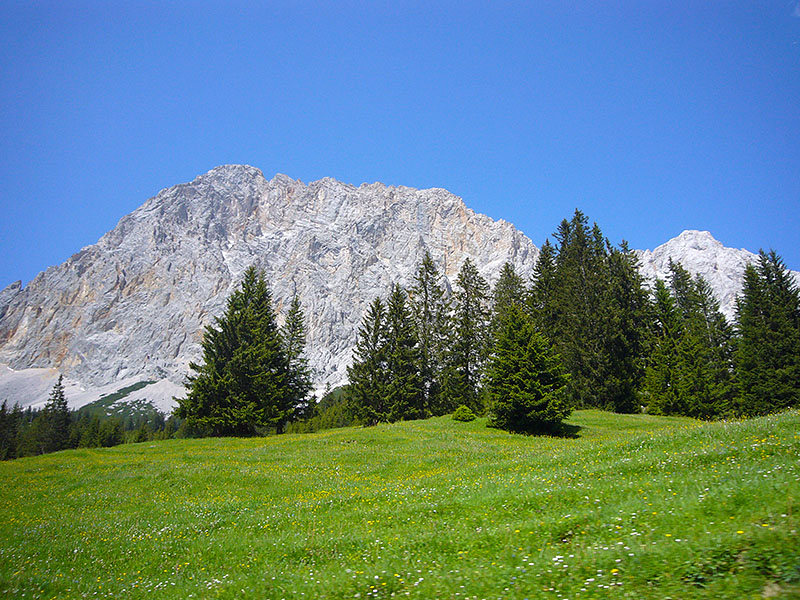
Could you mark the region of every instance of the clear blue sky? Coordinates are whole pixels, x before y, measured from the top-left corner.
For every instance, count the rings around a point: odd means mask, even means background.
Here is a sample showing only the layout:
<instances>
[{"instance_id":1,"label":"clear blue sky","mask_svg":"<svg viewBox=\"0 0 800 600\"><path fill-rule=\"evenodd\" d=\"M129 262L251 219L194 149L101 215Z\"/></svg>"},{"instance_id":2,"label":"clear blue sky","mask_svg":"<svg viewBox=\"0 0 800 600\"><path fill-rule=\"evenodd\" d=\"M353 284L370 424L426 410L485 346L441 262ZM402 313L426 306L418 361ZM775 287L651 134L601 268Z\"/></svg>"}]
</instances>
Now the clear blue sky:
<instances>
[{"instance_id":1,"label":"clear blue sky","mask_svg":"<svg viewBox=\"0 0 800 600\"><path fill-rule=\"evenodd\" d=\"M62 261L115 226L117 221L163 188L187 181L224 162L257 165L269 178L278 172L309 182L328 175L352 184L375 181L419 187L443 187L461 196L472 209L513 222L539 245L579 206L614 243L626 238L634 248L652 248L686 229L708 229L728 247L775 248L793 269L800 269L800 7L797 0L687 1L678 0L486 2L163 2L157 1L37 2L0 0L0 288Z\"/></svg>"}]
</instances>

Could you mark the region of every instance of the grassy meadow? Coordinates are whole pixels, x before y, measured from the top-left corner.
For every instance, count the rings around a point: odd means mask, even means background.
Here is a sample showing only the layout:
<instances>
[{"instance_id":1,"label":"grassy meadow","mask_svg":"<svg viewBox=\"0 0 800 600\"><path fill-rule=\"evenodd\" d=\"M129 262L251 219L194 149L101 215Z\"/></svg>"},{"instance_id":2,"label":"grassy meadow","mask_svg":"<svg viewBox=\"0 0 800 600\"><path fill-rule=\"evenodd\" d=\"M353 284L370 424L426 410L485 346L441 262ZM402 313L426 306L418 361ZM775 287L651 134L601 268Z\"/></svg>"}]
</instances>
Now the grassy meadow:
<instances>
[{"instance_id":1,"label":"grassy meadow","mask_svg":"<svg viewBox=\"0 0 800 600\"><path fill-rule=\"evenodd\" d=\"M88 450L75 450L0 463L0 596L12 598L565 598L800 598L800 465L800 414L796 411L743 422L703 423L689 419L576 411L570 420L575 438L525 437L487 428L484 419L459 424L446 417L366 428L252 439L171 440Z\"/></svg>"}]
</instances>

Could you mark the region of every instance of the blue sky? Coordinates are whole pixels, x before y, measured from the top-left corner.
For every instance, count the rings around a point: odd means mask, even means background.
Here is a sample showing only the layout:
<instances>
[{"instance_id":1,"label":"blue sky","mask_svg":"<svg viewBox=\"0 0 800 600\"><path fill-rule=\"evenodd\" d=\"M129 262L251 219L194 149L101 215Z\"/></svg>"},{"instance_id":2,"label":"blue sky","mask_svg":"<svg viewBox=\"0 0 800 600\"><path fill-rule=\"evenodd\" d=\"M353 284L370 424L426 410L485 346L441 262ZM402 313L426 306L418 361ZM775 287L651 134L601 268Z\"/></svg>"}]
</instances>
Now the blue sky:
<instances>
[{"instance_id":1,"label":"blue sky","mask_svg":"<svg viewBox=\"0 0 800 600\"><path fill-rule=\"evenodd\" d=\"M578 206L616 243L625 238L634 248L652 248L687 229L707 229L728 247L775 248L791 268L800 269L800 9L797 0L690 1L386 2L56 2L0 1L0 288L17 279L26 281L97 239L160 189L186 181L222 163L245 163L260 167L268 178L279 172L307 182L329 176L357 185L364 182L447 188L479 212L513 222L539 246Z\"/></svg>"}]
</instances>

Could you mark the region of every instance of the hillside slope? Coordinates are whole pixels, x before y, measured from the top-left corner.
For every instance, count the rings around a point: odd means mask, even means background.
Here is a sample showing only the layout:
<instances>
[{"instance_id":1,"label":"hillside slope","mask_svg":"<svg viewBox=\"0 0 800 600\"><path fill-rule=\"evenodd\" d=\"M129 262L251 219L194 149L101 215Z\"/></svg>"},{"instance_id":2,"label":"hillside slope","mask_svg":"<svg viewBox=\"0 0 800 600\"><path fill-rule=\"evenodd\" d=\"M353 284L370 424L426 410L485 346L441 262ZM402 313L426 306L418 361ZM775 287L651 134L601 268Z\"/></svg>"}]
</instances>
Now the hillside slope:
<instances>
[{"instance_id":1,"label":"hillside slope","mask_svg":"<svg viewBox=\"0 0 800 600\"><path fill-rule=\"evenodd\" d=\"M443 418L313 434L254 439L175 440L98 450L69 451L0 464L0 595L15 597L159 597L365 598L398 596L420 598L693 598L796 597L800 590L800 542L795 504L800 496L800 414L796 411L745 422L702 423L688 419L578 411L570 421L577 437L570 439L524 437L486 428L483 421L462 424Z\"/></svg>"}]
</instances>

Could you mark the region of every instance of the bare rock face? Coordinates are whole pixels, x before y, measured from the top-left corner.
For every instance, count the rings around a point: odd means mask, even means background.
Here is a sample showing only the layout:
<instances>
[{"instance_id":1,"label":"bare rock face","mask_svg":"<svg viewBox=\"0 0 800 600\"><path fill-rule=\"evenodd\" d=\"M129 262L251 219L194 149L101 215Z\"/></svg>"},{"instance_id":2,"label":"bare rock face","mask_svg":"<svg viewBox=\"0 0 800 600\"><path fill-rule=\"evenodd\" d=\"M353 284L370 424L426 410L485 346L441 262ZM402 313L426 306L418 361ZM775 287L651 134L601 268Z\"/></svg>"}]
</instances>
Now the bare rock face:
<instances>
[{"instance_id":1,"label":"bare rock face","mask_svg":"<svg viewBox=\"0 0 800 600\"><path fill-rule=\"evenodd\" d=\"M680 263L693 275L702 275L710 285L720 303L721 312L731 321L735 319L736 299L742 288L744 272L747 264L758 264L758 255L743 249L726 248L707 231L688 230L651 251L637 251L641 264L641 272L650 279L657 277L669 281L669 260ZM796 280L800 285L800 273L792 272Z\"/></svg>"},{"instance_id":2,"label":"bare rock face","mask_svg":"<svg viewBox=\"0 0 800 600\"><path fill-rule=\"evenodd\" d=\"M452 283L467 256L490 283L495 281L503 264L509 260L526 280L532 273L539 250L511 224L474 213L457 197L442 189L420 190L374 183L356 187L327 178L307 185L280 174L267 181L257 168L232 164L216 168L188 183L166 189L120 221L116 228L57 267L47 269L23 288L18 281L0 291L0 402L42 405L59 373L64 373L68 402L75 408L134 384L155 382L132 393L129 400L147 400L167 412L181 392L190 362L200 359L203 328L223 313L226 300L250 264L263 269L270 284L276 308L282 314L295 293L300 297L307 321L307 353L318 391L345 382L357 330L365 309L375 296L385 295L393 281L408 287L426 249ZM745 265L758 259L750 251L725 248L707 232L687 231L654 250L638 252L645 276L667 278L669 257L708 279L728 317L732 319Z\"/></svg>"},{"instance_id":3,"label":"bare rock face","mask_svg":"<svg viewBox=\"0 0 800 600\"><path fill-rule=\"evenodd\" d=\"M421 190L372 184L355 187L328 178L306 185L281 174L268 181L259 170L248 166L220 166L188 183L166 189L119 222L116 228L66 261L40 274L24 288L17 282L0 292L0 362L10 367L6 380L21 369L54 368L64 373L76 390L109 389L144 380L168 380L173 385L150 389L154 397L164 388L174 395L188 372L188 362L200 359L203 328L224 311L225 302L250 264L264 268L278 312L282 312L295 293L299 296L308 322L307 354L319 389L344 383L356 332L366 307L376 295L385 295L393 281L408 286L426 249L451 281L469 256L484 277L493 282L506 260L527 277L539 252L529 239L509 223L494 220L469 210L459 198L442 189ZM36 399L8 398L9 402L41 403L46 397ZM170 404L169 399L154 398L162 408ZM81 404L91 401L92 393L83 393Z\"/></svg>"}]
</instances>

